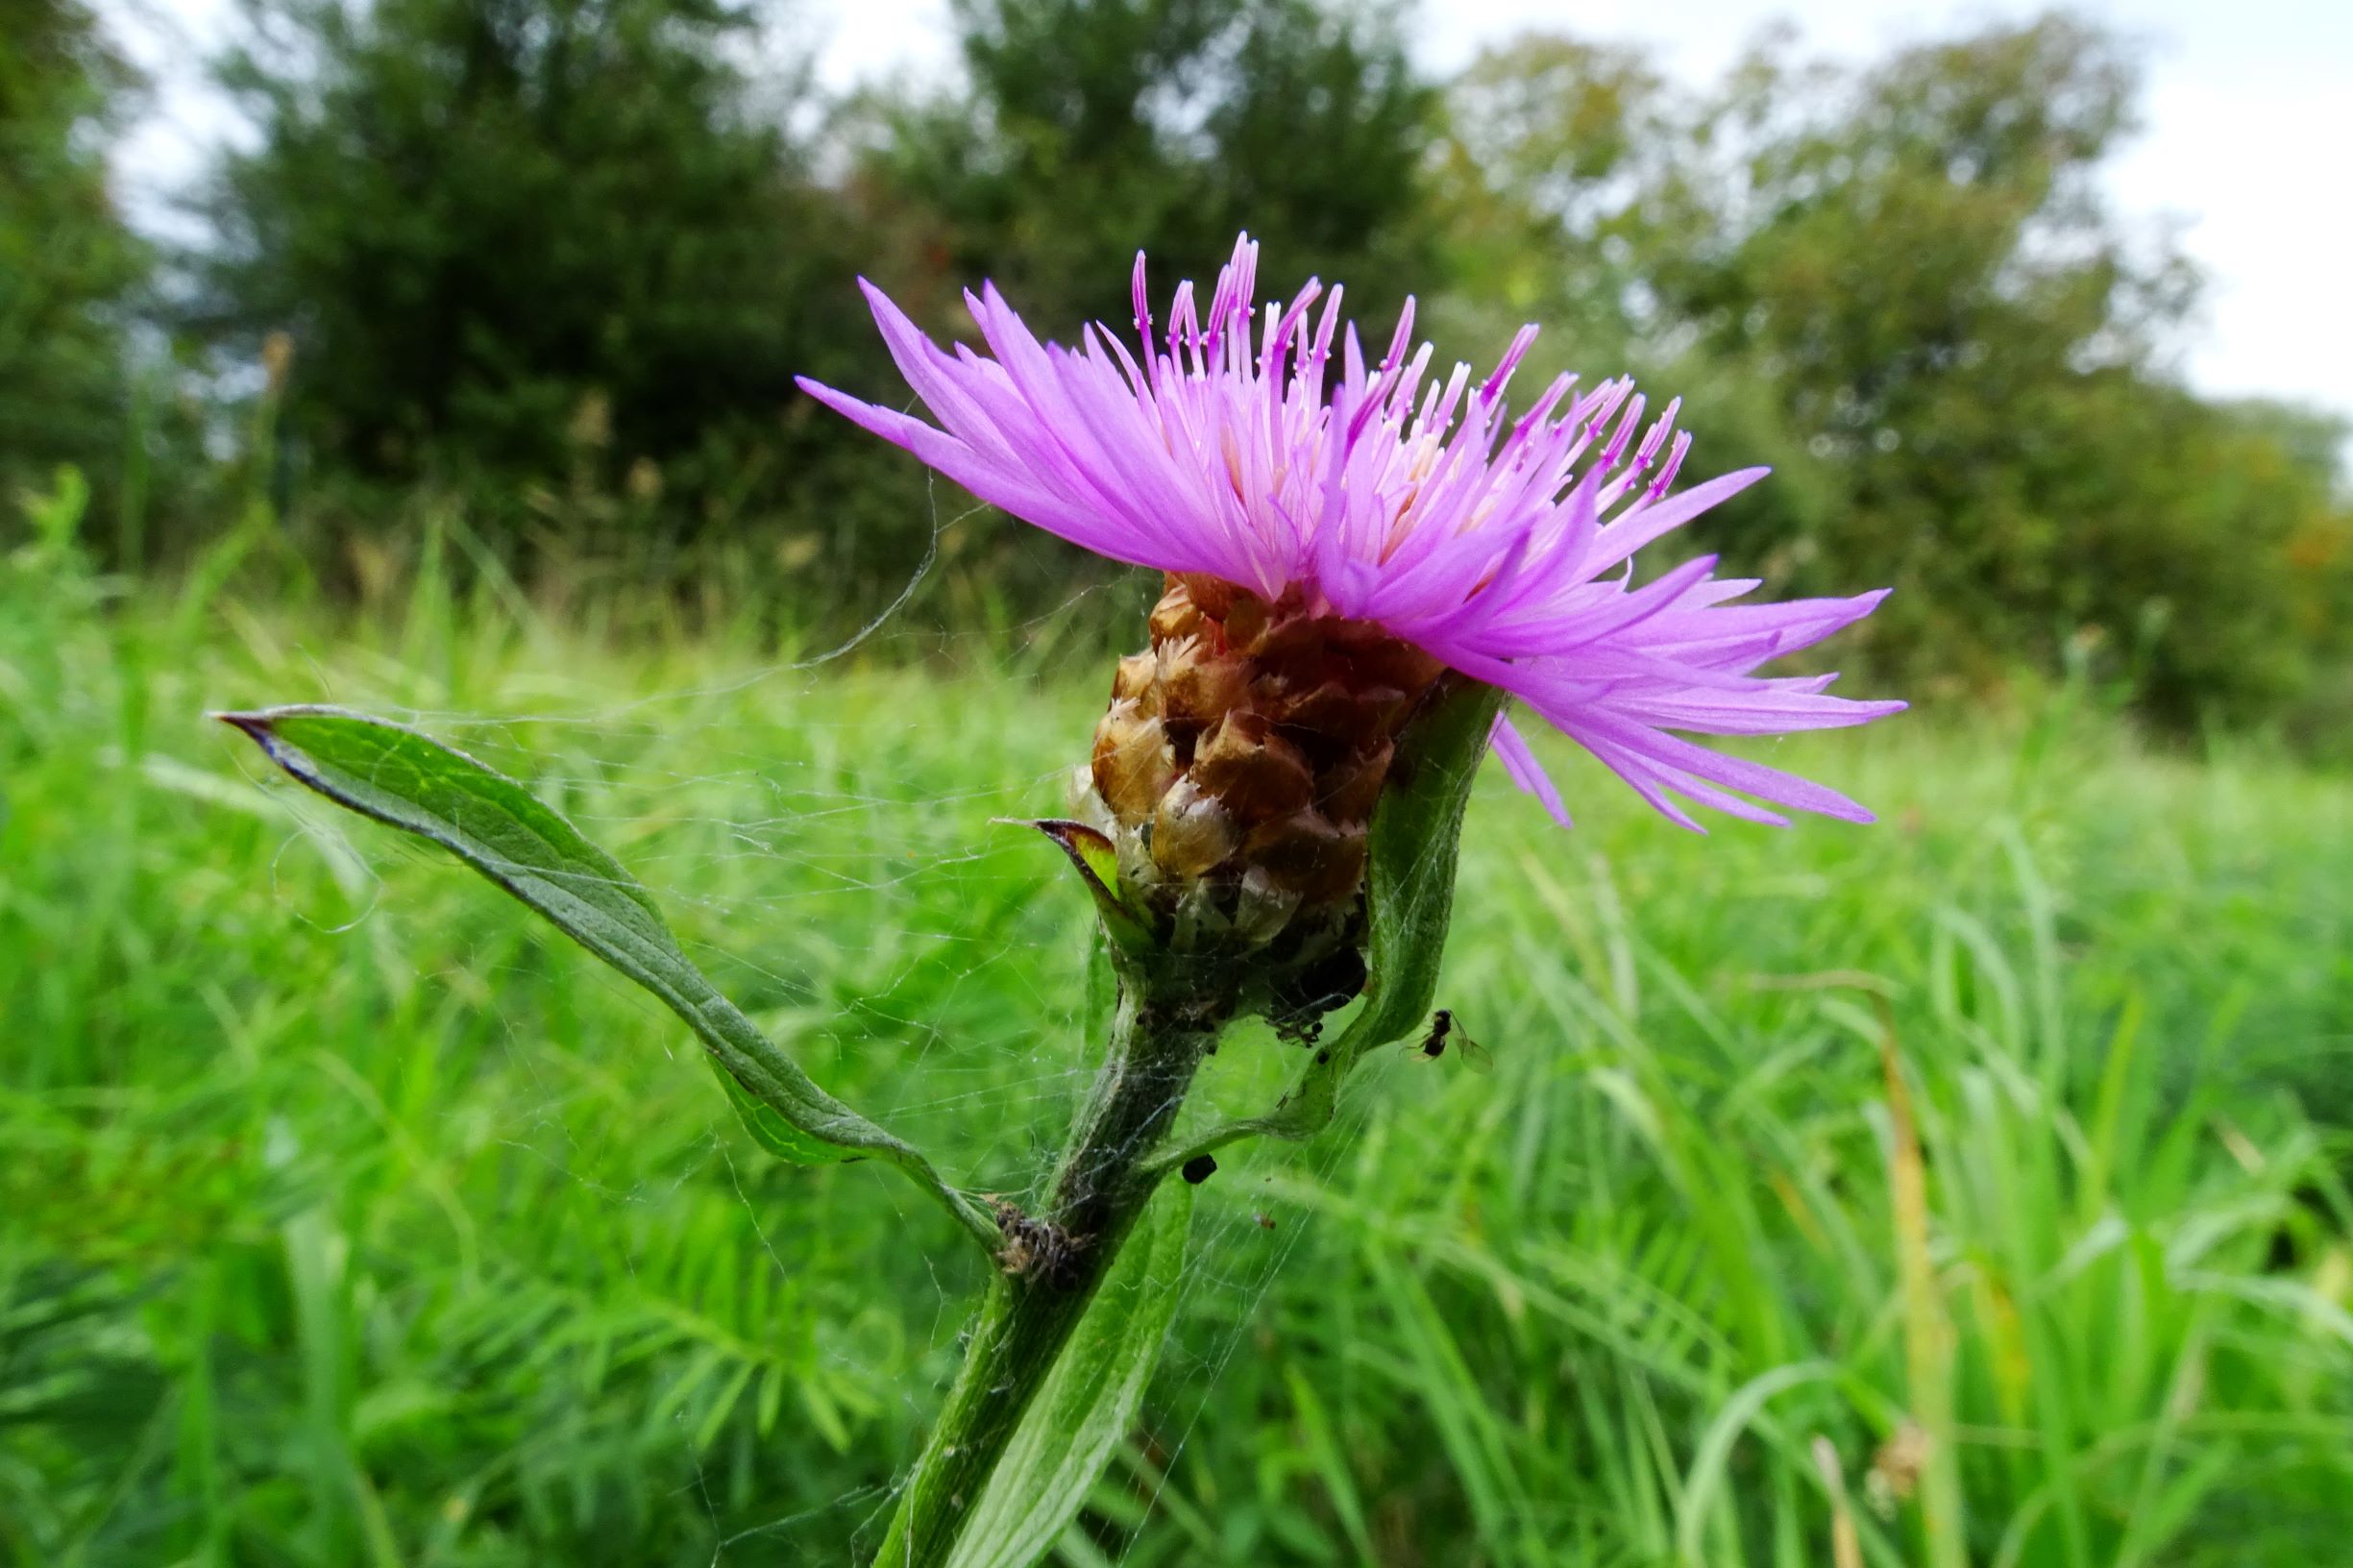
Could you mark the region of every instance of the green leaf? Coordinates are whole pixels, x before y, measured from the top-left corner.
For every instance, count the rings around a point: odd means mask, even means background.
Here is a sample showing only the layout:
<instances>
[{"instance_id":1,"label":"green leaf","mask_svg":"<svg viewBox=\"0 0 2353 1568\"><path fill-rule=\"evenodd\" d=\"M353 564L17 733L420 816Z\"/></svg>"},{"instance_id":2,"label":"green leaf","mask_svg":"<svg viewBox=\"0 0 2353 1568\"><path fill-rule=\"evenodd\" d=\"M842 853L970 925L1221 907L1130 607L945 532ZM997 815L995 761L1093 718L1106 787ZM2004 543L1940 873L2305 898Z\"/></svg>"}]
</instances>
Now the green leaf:
<instances>
[{"instance_id":1,"label":"green leaf","mask_svg":"<svg viewBox=\"0 0 2353 1568\"><path fill-rule=\"evenodd\" d=\"M1408 727L1398 750L1395 774L1369 826L1367 1005L1347 1032L1369 1047L1393 1041L1425 1023L1431 1011L1450 925L1463 816L1478 771L1486 755L1504 694L1483 685L1463 683Z\"/></svg>"},{"instance_id":2,"label":"green leaf","mask_svg":"<svg viewBox=\"0 0 2353 1568\"><path fill-rule=\"evenodd\" d=\"M753 1139L772 1154L797 1164L819 1164L858 1157L828 1146L798 1128L747 1089L714 1055L704 1058Z\"/></svg>"},{"instance_id":3,"label":"green leaf","mask_svg":"<svg viewBox=\"0 0 2353 1568\"><path fill-rule=\"evenodd\" d=\"M994 1469L957 1539L946 1568L1028 1568L1045 1556L1072 1518L1131 1428L1178 1302L1194 1190L1184 1183L1162 1184L1061 1354Z\"/></svg>"},{"instance_id":4,"label":"green leaf","mask_svg":"<svg viewBox=\"0 0 2353 1568\"><path fill-rule=\"evenodd\" d=\"M271 759L302 784L351 810L440 845L669 1006L699 1038L751 1135L767 1149L796 1163L816 1164L872 1156L906 1170L993 1251L1000 1237L987 1212L944 1184L924 1156L820 1089L685 957L650 894L611 857L522 785L412 729L348 710L320 706L292 706L218 716L253 738Z\"/></svg>"}]
</instances>

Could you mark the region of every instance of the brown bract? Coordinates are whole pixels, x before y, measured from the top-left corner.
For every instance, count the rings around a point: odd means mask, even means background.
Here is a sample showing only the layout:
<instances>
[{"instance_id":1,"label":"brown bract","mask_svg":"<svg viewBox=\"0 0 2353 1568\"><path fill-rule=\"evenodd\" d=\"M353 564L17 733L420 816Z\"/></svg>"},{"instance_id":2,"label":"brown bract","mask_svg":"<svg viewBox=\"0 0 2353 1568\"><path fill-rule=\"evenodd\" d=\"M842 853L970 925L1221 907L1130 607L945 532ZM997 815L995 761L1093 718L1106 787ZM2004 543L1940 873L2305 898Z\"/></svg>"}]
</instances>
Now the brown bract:
<instances>
[{"instance_id":1,"label":"brown bract","mask_svg":"<svg viewBox=\"0 0 2353 1568\"><path fill-rule=\"evenodd\" d=\"M1218 888L1240 890L1304 914L1354 904L1363 874L1367 823L1389 767L1396 729L1443 670L1435 660L1369 624L1307 613L1295 592L1273 603L1213 577L1170 575L1150 618L1152 648L1119 662L1110 706L1096 729L1091 772L1093 789L1130 851L1122 859L1169 902ZM1240 923L1263 937L1272 933L1243 911Z\"/></svg>"}]
</instances>

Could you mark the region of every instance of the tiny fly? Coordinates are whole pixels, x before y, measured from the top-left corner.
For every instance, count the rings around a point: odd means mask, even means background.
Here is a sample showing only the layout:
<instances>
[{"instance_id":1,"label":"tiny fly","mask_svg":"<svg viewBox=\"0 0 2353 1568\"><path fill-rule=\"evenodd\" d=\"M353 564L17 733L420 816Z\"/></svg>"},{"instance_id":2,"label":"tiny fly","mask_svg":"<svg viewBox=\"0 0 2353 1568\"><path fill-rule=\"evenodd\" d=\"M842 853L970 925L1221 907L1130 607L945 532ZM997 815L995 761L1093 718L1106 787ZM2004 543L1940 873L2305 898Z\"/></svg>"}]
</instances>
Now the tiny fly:
<instances>
[{"instance_id":1,"label":"tiny fly","mask_svg":"<svg viewBox=\"0 0 2353 1568\"><path fill-rule=\"evenodd\" d=\"M1435 1063L1445 1053L1451 1041L1458 1046L1458 1057L1477 1071L1491 1071L1492 1062L1488 1052L1458 1025L1451 1010L1441 1009L1434 1014L1430 1031L1413 1049L1414 1058L1425 1063Z\"/></svg>"}]
</instances>

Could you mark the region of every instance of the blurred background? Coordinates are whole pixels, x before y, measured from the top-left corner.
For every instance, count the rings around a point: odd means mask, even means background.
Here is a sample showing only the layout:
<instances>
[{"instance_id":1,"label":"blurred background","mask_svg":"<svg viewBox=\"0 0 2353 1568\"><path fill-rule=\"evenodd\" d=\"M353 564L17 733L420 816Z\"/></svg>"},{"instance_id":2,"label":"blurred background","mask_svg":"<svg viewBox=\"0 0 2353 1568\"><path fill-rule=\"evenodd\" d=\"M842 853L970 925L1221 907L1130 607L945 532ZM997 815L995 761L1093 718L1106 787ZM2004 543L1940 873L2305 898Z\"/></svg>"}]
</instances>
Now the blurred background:
<instances>
[{"instance_id":1,"label":"blurred background","mask_svg":"<svg viewBox=\"0 0 2353 1568\"><path fill-rule=\"evenodd\" d=\"M821 1071L1001 1190L1034 1177L1082 1068L1080 911L994 815L1049 809L1152 586L982 508L797 393L795 374L904 404L853 281L871 277L938 335L966 333L959 291L993 277L1042 331L1123 321L1138 249L1163 292L1256 234L1274 288L1336 279L1376 338L1409 293L1443 360L1490 361L1523 321L1547 329L1523 378L1630 371L1686 404L1694 478L1760 461L1777 472L1689 531L1777 594L1899 590L1826 651L1853 692L1916 701L1897 724L1773 749L1880 806L1884 826L1679 836L1587 775L1574 838L1498 789L1474 821L1448 1000L1499 1060L1494 1075L1382 1081L1316 1151L1258 1153L1211 1189L1199 1287L1141 1429L1059 1553L1064 1563L2329 1563L2353 1536L2353 447L2343 174L2353 10L2308 0L2033 8L1707 0L1685 6L1229 0L0 0L0 1553L26 1563L849 1562L950 1371L968 1278L944 1233L870 1173L764 1166L655 1016L440 866L294 800L198 722L204 708L325 698L407 716L542 786L647 877L748 1004ZM1236 1104L1282 1077L1272 1042L1220 1058Z\"/></svg>"},{"instance_id":2,"label":"blurred background","mask_svg":"<svg viewBox=\"0 0 2353 1568\"><path fill-rule=\"evenodd\" d=\"M923 4L439 3L86 8L15 1L9 32L10 272L0 457L15 489L74 464L93 489L86 540L110 569L181 569L260 502L275 545L326 594L362 593L413 571L424 516L441 514L532 590L598 581L636 602L725 585L782 627L821 637L907 580L949 515L913 466L797 396L793 374L902 399L851 285L865 273L942 333L962 328L961 288L992 276L1046 330L1125 319L1128 262L1144 248L1162 282L1210 274L1244 227L1262 238L1276 285L1338 279L1377 332L1410 291L1445 355L1486 362L1525 320L1548 327L1536 372L1637 373L1689 400L1703 468L1771 462L1780 477L1708 522L1703 540L1794 590L1902 589L1845 652L1921 698L1981 697L2075 670L2161 726L2267 725L2327 745L2347 698L2345 416L2353 406L2353 329L2337 298L2346 218L2323 194L2353 38L2335 8L2273 0L2268 23L2202 7L1949 18L1846 0L1810 35L1746 0L1715 0L1660 35L1640 14L1489 3L1429 8L1201 0ZM1079 562L989 518L944 532L947 571L918 615L1023 614L1061 606Z\"/></svg>"}]
</instances>

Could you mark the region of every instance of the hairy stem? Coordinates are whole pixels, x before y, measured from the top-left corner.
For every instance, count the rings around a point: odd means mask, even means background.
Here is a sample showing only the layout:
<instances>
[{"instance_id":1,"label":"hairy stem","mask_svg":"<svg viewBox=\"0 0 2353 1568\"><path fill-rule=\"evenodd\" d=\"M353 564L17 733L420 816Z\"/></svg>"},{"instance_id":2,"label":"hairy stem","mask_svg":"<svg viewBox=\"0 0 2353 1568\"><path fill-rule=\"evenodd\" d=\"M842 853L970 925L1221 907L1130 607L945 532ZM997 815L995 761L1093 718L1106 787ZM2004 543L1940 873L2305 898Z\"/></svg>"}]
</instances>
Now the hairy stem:
<instances>
[{"instance_id":1,"label":"hairy stem","mask_svg":"<svg viewBox=\"0 0 2353 1568\"><path fill-rule=\"evenodd\" d=\"M1162 1008L1126 984L1103 1065L1080 1112L1039 1217L1004 1212L1004 1272L993 1281L968 1335L965 1362L904 1491L875 1562L878 1568L933 1568L947 1561L968 1518L1131 1232L1162 1174L1151 1158L1163 1141L1215 1035L1215 1027L1179 1010Z\"/></svg>"}]
</instances>

